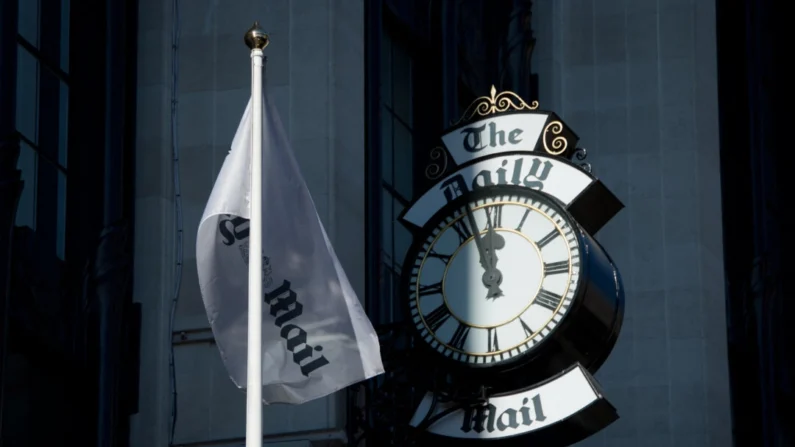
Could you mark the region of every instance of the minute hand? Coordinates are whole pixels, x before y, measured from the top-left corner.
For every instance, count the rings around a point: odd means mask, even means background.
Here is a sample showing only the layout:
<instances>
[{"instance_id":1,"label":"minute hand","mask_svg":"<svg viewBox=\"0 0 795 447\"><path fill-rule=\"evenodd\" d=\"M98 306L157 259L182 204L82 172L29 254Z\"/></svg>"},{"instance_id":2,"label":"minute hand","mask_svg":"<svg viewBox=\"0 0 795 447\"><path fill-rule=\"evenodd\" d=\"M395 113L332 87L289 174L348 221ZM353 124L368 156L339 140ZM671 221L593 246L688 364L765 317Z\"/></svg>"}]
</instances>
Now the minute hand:
<instances>
[{"instance_id":1,"label":"minute hand","mask_svg":"<svg viewBox=\"0 0 795 447\"><path fill-rule=\"evenodd\" d=\"M497 267L498 258L495 249L495 240L497 236L491 216L487 214L488 224L488 231L487 235L489 244L488 254L492 269Z\"/></svg>"},{"instance_id":2,"label":"minute hand","mask_svg":"<svg viewBox=\"0 0 795 447\"><path fill-rule=\"evenodd\" d=\"M473 230L473 233L477 249L479 253L480 259L480 264L484 269L489 270L493 267L490 260L483 245L482 237L481 237L478 226L474 218L473 213L471 206L467 203L467 215L470 226Z\"/></svg>"},{"instance_id":3,"label":"minute hand","mask_svg":"<svg viewBox=\"0 0 795 447\"><path fill-rule=\"evenodd\" d=\"M497 268L498 257L495 251L495 245L497 236L491 214L487 212L488 226L488 235L487 233L489 248L488 255L490 266L491 267L486 269L484 283L489 288L487 298L491 298L499 296L503 293L499 287L501 280L502 274Z\"/></svg>"}]
</instances>

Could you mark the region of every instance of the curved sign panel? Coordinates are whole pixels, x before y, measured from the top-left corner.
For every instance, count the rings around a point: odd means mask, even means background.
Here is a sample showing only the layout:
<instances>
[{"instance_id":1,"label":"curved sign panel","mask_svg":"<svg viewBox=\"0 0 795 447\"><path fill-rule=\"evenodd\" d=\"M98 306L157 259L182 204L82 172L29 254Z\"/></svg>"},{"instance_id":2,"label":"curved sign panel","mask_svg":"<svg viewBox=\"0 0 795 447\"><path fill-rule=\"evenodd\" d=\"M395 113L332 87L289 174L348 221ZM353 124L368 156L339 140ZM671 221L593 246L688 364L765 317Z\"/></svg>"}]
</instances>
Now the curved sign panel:
<instances>
[{"instance_id":1,"label":"curved sign panel","mask_svg":"<svg viewBox=\"0 0 795 447\"><path fill-rule=\"evenodd\" d=\"M547 382L523 391L490 398L487 403L453 411L432 424L425 430L429 433L446 437L476 440L488 440L512 437L546 429L568 420L601 399L602 396L589 373L578 364L574 367ZM429 414L433 400L432 394L428 393L417 408L410 424L415 427L421 425L423 420L442 413L450 408L452 404L438 404L433 412Z\"/></svg>"},{"instance_id":2,"label":"curved sign panel","mask_svg":"<svg viewBox=\"0 0 795 447\"><path fill-rule=\"evenodd\" d=\"M498 156L478 161L455 172L442 180L426 192L407 209L401 218L405 222L421 228L440 208L459 195L484 187L496 185L518 185L541 191L556 198L567 206L595 180L590 174L562 159L540 154L518 154Z\"/></svg>"}]
</instances>

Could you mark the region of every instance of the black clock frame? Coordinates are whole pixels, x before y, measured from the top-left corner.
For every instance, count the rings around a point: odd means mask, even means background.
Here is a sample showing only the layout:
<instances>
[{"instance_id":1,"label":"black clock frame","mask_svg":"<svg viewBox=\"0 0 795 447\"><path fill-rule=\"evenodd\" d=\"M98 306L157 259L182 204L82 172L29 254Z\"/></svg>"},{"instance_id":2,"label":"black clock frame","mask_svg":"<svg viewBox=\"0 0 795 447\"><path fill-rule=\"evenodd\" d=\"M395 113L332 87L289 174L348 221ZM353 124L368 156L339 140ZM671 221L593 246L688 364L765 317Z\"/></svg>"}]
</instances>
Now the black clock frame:
<instances>
[{"instance_id":1,"label":"black clock frame","mask_svg":"<svg viewBox=\"0 0 795 447\"><path fill-rule=\"evenodd\" d=\"M427 235L455 211L474 201L509 195L533 198L547 203L568 220L577 234L580 250L580 272L571 306L557 327L533 349L510 360L494 364L467 364L444 357L423 341L410 319L407 323L415 341L413 345L422 363L434 366L435 370L446 371L443 384L435 383L434 388L468 390L470 394L493 396L521 391L556 375L578 361L592 373L596 372L610 353L617 339L623 319L624 293L619 273L609 256L599 243L583 230L559 200L552 196L529 188L511 185L495 185L475 189L447 203L421 228L413 231L414 240L407 252L403 265L400 289L404 304L408 309L410 298L409 287L421 248L427 241Z\"/></svg>"}]
</instances>

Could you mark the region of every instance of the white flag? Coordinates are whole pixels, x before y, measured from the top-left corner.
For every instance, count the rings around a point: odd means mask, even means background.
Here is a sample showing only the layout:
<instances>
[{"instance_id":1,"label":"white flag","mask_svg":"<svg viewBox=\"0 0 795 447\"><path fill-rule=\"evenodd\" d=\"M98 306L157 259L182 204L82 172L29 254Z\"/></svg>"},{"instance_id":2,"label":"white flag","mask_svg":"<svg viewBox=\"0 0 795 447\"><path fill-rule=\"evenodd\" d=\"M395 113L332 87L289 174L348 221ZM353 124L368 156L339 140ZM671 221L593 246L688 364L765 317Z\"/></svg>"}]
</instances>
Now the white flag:
<instances>
[{"instance_id":1,"label":"white flag","mask_svg":"<svg viewBox=\"0 0 795 447\"><path fill-rule=\"evenodd\" d=\"M352 384L383 373L378 339L332 248L291 150L275 108L268 100L266 92L263 104L263 274L263 400L267 403L298 404L325 396ZM208 317L224 363L236 385L243 389L247 382L248 235L250 187L250 165L252 105L250 100L211 194L198 229L196 254L200 287Z\"/></svg>"}]
</instances>

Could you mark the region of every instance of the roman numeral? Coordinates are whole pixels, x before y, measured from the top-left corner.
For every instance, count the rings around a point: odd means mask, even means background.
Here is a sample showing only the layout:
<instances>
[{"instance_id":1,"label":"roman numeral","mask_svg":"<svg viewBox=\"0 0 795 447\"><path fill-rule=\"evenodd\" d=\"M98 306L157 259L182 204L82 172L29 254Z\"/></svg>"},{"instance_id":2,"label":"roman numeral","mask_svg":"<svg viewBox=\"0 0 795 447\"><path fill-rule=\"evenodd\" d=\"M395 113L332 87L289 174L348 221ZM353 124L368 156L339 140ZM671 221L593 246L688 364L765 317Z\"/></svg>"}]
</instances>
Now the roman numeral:
<instances>
[{"instance_id":1,"label":"roman numeral","mask_svg":"<svg viewBox=\"0 0 795 447\"><path fill-rule=\"evenodd\" d=\"M539 292L535 299L535 303L541 305L541 306L553 311L556 311L562 299L562 297L552 292L550 292L542 288Z\"/></svg>"},{"instance_id":2,"label":"roman numeral","mask_svg":"<svg viewBox=\"0 0 795 447\"><path fill-rule=\"evenodd\" d=\"M451 315L446 305L442 304L428 314L424 316L425 323L432 332L436 332L447 320Z\"/></svg>"},{"instance_id":3,"label":"roman numeral","mask_svg":"<svg viewBox=\"0 0 795 447\"><path fill-rule=\"evenodd\" d=\"M525 333L527 337L529 337L533 335L534 331L527 325L523 319L519 318L520 322Z\"/></svg>"},{"instance_id":4,"label":"roman numeral","mask_svg":"<svg viewBox=\"0 0 795 447\"><path fill-rule=\"evenodd\" d=\"M451 259L451 255L447 255L438 253L433 250L429 252L427 256L430 257L435 258L440 260L446 264L449 263L450 259Z\"/></svg>"},{"instance_id":5,"label":"roman numeral","mask_svg":"<svg viewBox=\"0 0 795 447\"><path fill-rule=\"evenodd\" d=\"M459 324L451 339L449 343L451 347L462 351L470 330L470 326L463 324Z\"/></svg>"},{"instance_id":6,"label":"roman numeral","mask_svg":"<svg viewBox=\"0 0 795 447\"><path fill-rule=\"evenodd\" d=\"M434 284L428 285L420 286L417 292L419 296L424 296L438 294L442 293L442 284L443 283L439 282Z\"/></svg>"},{"instance_id":7,"label":"roman numeral","mask_svg":"<svg viewBox=\"0 0 795 447\"><path fill-rule=\"evenodd\" d=\"M526 220L529 215L531 210L529 209L527 209L523 215L517 227L516 226L516 231L521 231L521 229L523 226Z\"/></svg>"},{"instance_id":8,"label":"roman numeral","mask_svg":"<svg viewBox=\"0 0 795 447\"><path fill-rule=\"evenodd\" d=\"M502 225L503 205L497 205L491 206L487 208L487 215L488 221L486 230L488 230L488 225L489 221L493 228L500 228Z\"/></svg>"},{"instance_id":9,"label":"roman numeral","mask_svg":"<svg viewBox=\"0 0 795 447\"><path fill-rule=\"evenodd\" d=\"M544 269L545 275L549 275L565 273L569 273L569 265L568 261L563 261L553 262L544 264Z\"/></svg>"},{"instance_id":10,"label":"roman numeral","mask_svg":"<svg viewBox=\"0 0 795 447\"><path fill-rule=\"evenodd\" d=\"M500 350L498 343L497 334L496 328L488 328L488 352L496 352Z\"/></svg>"},{"instance_id":11,"label":"roman numeral","mask_svg":"<svg viewBox=\"0 0 795 447\"><path fill-rule=\"evenodd\" d=\"M453 224L452 227L455 230L459 237L459 243L462 244L468 240L472 236L472 232L468 225L463 217L462 217Z\"/></svg>"},{"instance_id":12,"label":"roman numeral","mask_svg":"<svg viewBox=\"0 0 795 447\"><path fill-rule=\"evenodd\" d=\"M559 235L557 229L553 229L553 230L536 243L539 248L542 248L548 244L553 240Z\"/></svg>"}]
</instances>

